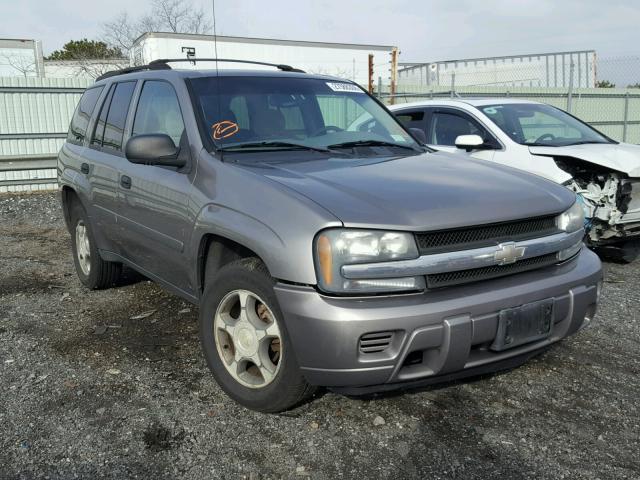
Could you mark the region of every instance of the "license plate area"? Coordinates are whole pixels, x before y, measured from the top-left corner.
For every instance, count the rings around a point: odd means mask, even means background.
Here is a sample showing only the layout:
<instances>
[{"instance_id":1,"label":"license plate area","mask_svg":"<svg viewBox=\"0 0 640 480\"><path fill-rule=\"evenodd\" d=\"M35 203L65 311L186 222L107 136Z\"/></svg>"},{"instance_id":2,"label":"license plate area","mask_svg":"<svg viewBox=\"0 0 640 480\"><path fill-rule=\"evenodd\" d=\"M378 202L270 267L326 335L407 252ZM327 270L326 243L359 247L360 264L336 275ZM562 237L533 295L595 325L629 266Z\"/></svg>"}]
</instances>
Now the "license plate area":
<instances>
[{"instance_id":1,"label":"license plate area","mask_svg":"<svg viewBox=\"0 0 640 480\"><path fill-rule=\"evenodd\" d=\"M553 324L553 299L548 299L500 311L499 313L497 334L495 339L489 349L496 351L502 351L546 338L550 335Z\"/></svg>"}]
</instances>

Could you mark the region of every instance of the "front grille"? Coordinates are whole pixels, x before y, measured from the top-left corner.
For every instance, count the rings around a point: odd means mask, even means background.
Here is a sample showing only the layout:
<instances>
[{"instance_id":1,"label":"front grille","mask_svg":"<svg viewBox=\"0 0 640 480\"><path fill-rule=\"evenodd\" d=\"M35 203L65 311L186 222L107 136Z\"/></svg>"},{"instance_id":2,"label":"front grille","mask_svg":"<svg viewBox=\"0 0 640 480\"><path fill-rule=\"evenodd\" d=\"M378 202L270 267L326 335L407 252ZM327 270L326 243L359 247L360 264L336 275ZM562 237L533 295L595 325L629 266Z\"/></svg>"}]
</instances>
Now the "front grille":
<instances>
[{"instance_id":1,"label":"front grille","mask_svg":"<svg viewBox=\"0 0 640 480\"><path fill-rule=\"evenodd\" d=\"M557 263L557 257L555 253L524 259L512 264L500 266L500 265L450 272L428 275L426 277L427 287L431 289L451 286L486 280L523 272L549 266Z\"/></svg>"},{"instance_id":2,"label":"front grille","mask_svg":"<svg viewBox=\"0 0 640 480\"><path fill-rule=\"evenodd\" d=\"M477 248L494 245L507 241L517 241L550 235L558 232L555 221L555 216L547 216L523 220L470 227L421 233L416 234L416 240L421 255Z\"/></svg>"},{"instance_id":3,"label":"front grille","mask_svg":"<svg viewBox=\"0 0 640 480\"><path fill-rule=\"evenodd\" d=\"M360 352L366 354L383 352L382 351L389 347L393 338L394 332L388 331L370 333L362 335L359 342L359 348Z\"/></svg>"}]
</instances>

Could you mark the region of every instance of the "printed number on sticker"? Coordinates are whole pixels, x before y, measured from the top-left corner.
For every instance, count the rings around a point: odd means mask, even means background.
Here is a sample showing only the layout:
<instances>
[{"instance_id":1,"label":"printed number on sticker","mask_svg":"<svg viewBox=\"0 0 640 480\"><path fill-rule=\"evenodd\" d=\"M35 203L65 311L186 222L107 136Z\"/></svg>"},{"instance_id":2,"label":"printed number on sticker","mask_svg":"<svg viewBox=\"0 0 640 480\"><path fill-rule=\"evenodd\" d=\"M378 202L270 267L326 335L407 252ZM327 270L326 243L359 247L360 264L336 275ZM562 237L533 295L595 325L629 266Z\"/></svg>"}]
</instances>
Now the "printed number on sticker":
<instances>
[{"instance_id":1,"label":"printed number on sticker","mask_svg":"<svg viewBox=\"0 0 640 480\"><path fill-rule=\"evenodd\" d=\"M339 92L360 93L364 93L357 85L349 83L335 82L326 82L327 86L334 91Z\"/></svg>"}]
</instances>

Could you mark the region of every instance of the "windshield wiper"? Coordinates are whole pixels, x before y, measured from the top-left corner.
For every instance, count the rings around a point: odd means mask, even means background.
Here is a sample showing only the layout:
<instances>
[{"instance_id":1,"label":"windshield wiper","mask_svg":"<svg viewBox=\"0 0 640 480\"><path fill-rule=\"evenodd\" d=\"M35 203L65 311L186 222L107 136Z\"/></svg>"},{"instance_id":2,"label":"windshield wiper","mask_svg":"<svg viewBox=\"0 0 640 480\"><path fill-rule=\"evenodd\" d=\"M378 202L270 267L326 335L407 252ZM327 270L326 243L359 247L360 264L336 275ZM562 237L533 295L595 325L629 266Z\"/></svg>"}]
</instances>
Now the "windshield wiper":
<instances>
[{"instance_id":1,"label":"windshield wiper","mask_svg":"<svg viewBox=\"0 0 640 480\"><path fill-rule=\"evenodd\" d=\"M336 153L327 148L316 147L292 142L278 141L261 141L259 142L252 142L229 146L230 147L224 147L217 149L220 151L234 151L246 149L260 149L264 147L268 148L272 147L286 149L301 149L326 153Z\"/></svg>"},{"instance_id":2,"label":"windshield wiper","mask_svg":"<svg viewBox=\"0 0 640 480\"><path fill-rule=\"evenodd\" d=\"M590 141L580 141L566 144L560 145L563 146L572 146L576 145L593 144L607 144L611 142L601 141L592 140Z\"/></svg>"},{"instance_id":3,"label":"windshield wiper","mask_svg":"<svg viewBox=\"0 0 640 480\"><path fill-rule=\"evenodd\" d=\"M330 149L339 148L347 148L363 146L380 146L395 147L412 150L413 151L419 151L413 147L392 142L383 141L379 140L358 140L354 141L349 141L341 143L329 145L326 147Z\"/></svg>"}]
</instances>

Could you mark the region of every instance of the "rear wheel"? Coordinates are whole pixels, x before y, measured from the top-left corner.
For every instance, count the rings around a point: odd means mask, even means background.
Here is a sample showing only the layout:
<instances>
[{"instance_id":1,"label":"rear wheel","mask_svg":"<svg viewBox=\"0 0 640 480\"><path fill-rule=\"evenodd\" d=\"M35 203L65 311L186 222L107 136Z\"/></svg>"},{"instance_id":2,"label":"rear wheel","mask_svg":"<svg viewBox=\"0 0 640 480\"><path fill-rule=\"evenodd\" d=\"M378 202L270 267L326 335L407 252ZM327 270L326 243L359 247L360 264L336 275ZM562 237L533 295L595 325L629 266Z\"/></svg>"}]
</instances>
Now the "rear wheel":
<instances>
[{"instance_id":1,"label":"rear wheel","mask_svg":"<svg viewBox=\"0 0 640 480\"><path fill-rule=\"evenodd\" d=\"M200 310L200 333L204 354L215 379L229 396L247 408L264 412L276 412L288 409L300 403L310 396L315 389L309 385L301 374L291 346L273 288L274 282L263 263L256 258L246 258L229 263L206 279L206 286Z\"/></svg>"},{"instance_id":2,"label":"rear wheel","mask_svg":"<svg viewBox=\"0 0 640 480\"><path fill-rule=\"evenodd\" d=\"M95 238L87 215L83 207L76 202L71 206L70 217L72 244L72 249L76 271L79 279L83 285L91 289L103 289L114 285L120 276L122 265L119 263L105 261L101 258L95 243Z\"/></svg>"}]
</instances>

